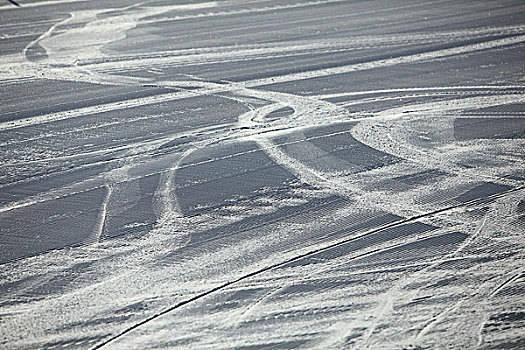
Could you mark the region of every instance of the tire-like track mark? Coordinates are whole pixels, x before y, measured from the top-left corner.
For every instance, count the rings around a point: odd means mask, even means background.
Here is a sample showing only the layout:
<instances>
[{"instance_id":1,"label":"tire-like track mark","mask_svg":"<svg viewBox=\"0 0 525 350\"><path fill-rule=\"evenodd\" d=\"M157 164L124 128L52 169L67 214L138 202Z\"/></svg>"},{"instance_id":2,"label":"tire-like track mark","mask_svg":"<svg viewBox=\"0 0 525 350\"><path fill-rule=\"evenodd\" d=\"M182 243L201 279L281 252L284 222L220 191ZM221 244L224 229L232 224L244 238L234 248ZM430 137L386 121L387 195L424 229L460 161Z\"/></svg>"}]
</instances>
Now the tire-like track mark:
<instances>
[{"instance_id":1,"label":"tire-like track mark","mask_svg":"<svg viewBox=\"0 0 525 350\"><path fill-rule=\"evenodd\" d=\"M402 219L365 232L360 235L338 241L327 246L315 249L288 259L260 269L223 284L185 300L176 303L157 313L138 322L103 341L91 348L93 350L100 349L126 335L134 330L179 308L236 284L240 282L268 271L277 269L299 260L319 253L324 252L363 237L371 235L392 228L447 212L448 212L475 205L486 201L503 197L509 194L523 190L525 186L521 186L485 198L473 200L456 205L450 206L408 218ZM362 256L356 256L351 259L356 259ZM365 252L366 256L372 252ZM385 248L381 248L379 251Z\"/></svg>"},{"instance_id":2,"label":"tire-like track mark","mask_svg":"<svg viewBox=\"0 0 525 350\"><path fill-rule=\"evenodd\" d=\"M477 90L489 90L489 92L492 90L498 91L500 90L525 89L525 85L474 85L470 86L433 86L417 88L401 88L387 89L371 90L339 93L315 95L311 96L312 97L322 99L327 99L343 97L348 97L366 95L368 95L398 93L409 92L421 92L444 91L454 91L456 94L456 90L466 90L468 91L473 90L477 92Z\"/></svg>"}]
</instances>

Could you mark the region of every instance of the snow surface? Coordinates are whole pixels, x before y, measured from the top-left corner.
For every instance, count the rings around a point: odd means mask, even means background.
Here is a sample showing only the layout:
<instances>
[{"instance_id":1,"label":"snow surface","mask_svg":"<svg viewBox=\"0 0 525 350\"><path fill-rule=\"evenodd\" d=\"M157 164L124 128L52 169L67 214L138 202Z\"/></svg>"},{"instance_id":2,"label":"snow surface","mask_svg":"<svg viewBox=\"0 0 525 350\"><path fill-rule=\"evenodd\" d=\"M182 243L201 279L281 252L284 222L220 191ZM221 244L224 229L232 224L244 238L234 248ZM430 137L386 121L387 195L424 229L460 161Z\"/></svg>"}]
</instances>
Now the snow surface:
<instances>
[{"instance_id":1,"label":"snow surface","mask_svg":"<svg viewBox=\"0 0 525 350\"><path fill-rule=\"evenodd\" d=\"M525 4L521 1L312 1L308 0L198 1L21 1L21 8L0 4L0 347L7 349L111 349L188 348L211 349L321 348L380 349L520 349L525 347L525 94L524 70Z\"/></svg>"}]
</instances>

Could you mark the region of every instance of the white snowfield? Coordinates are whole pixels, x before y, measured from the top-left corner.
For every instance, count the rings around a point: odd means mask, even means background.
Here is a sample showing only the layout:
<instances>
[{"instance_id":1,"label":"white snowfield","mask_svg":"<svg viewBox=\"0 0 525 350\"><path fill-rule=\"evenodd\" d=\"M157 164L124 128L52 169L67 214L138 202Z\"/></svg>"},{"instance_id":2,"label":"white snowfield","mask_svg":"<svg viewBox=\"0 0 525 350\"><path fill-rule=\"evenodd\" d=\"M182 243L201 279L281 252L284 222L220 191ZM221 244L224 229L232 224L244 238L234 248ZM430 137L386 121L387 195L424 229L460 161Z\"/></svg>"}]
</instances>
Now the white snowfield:
<instances>
[{"instance_id":1,"label":"white snowfield","mask_svg":"<svg viewBox=\"0 0 525 350\"><path fill-rule=\"evenodd\" d=\"M310 0L190 1L22 1L19 7L0 4L0 348L5 349L451 349L525 349L525 79L524 75L525 5L522 1L320 1Z\"/></svg>"}]
</instances>

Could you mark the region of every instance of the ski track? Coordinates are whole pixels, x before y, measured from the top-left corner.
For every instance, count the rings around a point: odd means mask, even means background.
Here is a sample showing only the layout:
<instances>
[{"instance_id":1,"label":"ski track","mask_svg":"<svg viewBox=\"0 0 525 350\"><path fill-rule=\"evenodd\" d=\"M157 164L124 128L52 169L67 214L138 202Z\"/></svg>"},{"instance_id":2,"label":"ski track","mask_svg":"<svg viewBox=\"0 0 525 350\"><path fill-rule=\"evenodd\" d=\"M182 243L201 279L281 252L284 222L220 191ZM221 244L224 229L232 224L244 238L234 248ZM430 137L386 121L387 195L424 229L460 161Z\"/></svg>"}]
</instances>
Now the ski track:
<instances>
[{"instance_id":1,"label":"ski track","mask_svg":"<svg viewBox=\"0 0 525 350\"><path fill-rule=\"evenodd\" d=\"M520 270L519 272L515 274L509 278L499 285L491 292L490 297L491 298L495 296L502 290L507 286L511 284L520 277L520 276L522 272ZM514 273L515 273L515 271L511 272Z\"/></svg>"},{"instance_id":2,"label":"ski track","mask_svg":"<svg viewBox=\"0 0 525 350\"><path fill-rule=\"evenodd\" d=\"M387 229L411 222L417 221L424 218L433 216L456 210L462 208L478 204L481 200L473 200L473 201L441 209L398 221L364 233L358 236L351 237L318 249L299 255L287 260L261 269L240 277L233 281L228 282L191 298L177 303L133 325L119 333L110 337L90 349L94 350L99 349L104 347L142 326L178 309L183 306L214 293L218 292L237 283L277 268L283 267L296 261L313 255L322 252L332 249L361 237L367 236L381 232ZM522 191L525 187L511 189L505 193L492 196L494 199L503 197L518 191ZM392 304L392 298L387 298L386 306L380 307L381 313L377 316L382 316L386 308ZM382 251L381 249L373 252L369 252L353 257L353 260L364 256ZM366 336L364 341L366 347L369 336ZM394 247L405 243L401 243L393 246ZM455 252L448 255L453 256ZM371 334L372 330L366 333ZM487 200L487 197L482 200Z\"/></svg>"},{"instance_id":3,"label":"ski track","mask_svg":"<svg viewBox=\"0 0 525 350\"><path fill-rule=\"evenodd\" d=\"M100 216L100 221L96 230L92 236L87 238L82 244L91 244L98 243L102 234L103 234L105 223L107 216L107 211L108 203L111 197L112 192L112 188L110 185L106 185L107 190L106 195L103 202L99 216Z\"/></svg>"},{"instance_id":4,"label":"ski track","mask_svg":"<svg viewBox=\"0 0 525 350\"><path fill-rule=\"evenodd\" d=\"M77 63L102 73L112 73L156 65L164 68L190 65L234 62L263 57L267 58L272 57L276 58L308 54L315 54L353 50L363 50L377 48L384 48L414 44L446 43L452 39L466 38L471 39L477 36L481 38L491 35L515 35L523 32L523 27L517 26L515 27L489 28L477 31L464 31L446 32L435 35L414 34L406 35L381 35L371 38L358 38L321 41L310 40L306 42L302 41L293 42L286 45L278 44L239 45L231 47L188 49L183 49L175 51L157 52L149 55L117 56L95 61L85 60Z\"/></svg>"},{"instance_id":5,"label":"ski track","mask_svg":"<svg viewBox=\"0 0 525 350\"><path fill-rule=\"evenodd\" d=\"M430 271L442 263L442 261L436 261L413 274L411 274L402 279L392 288L385 294L381 296L381 301L377 307L374 317L376 320L371 328L369 327L359 346L362 348L370 348L372 335L383 319L390 313L393 308L393 305L399 295L404 296L402 290L405 286L414 281L420 276L424 276ZM463 303L463 299L459 301L432 318L417 334L415 338L416 341L422 339L430 330L433 326L441 321L446 315L459 307ZM487 214L483 220L478 229L472 234L454 251L449 253L443 258L445 261L449 261L453 258L473 241L477 238L484 226L487 219ZM406 244L405 242L401 244Z\"/></svg>"},{"instance_id":6,"label":"ski track","mask_svg":"<svg viewBox=\"0 0 525 350\"><path fill-rule=\"evenodd\" d=\"M289 82L299 80L317 78L337 74L343 74L363 70L371 69L398 64L418 62L417 61L437 58L455 54L468 52L502 46L525 41L525 36L520 36L516 38L496 40L488 43L471 45L453 49L441 50L424 54L407 56L388 60L376 61L331 69L320 70L311 72L293 74L271 78L248 81L241 84L231 84L234 86L217 86L213 89L205 89L201 92L187 91L169 93L165 95L148 97L100 105L73 110L6 122L0 123L0 131L8 130L79 117L122 109L154 104L192 97L196 95L216 94L222 92L238 90L239 86L250 88L272 84ZM364 91L353 94L359 94L378 93L373 91L369 92ZM323 98L337 97L339 96L329 95L320 97ZM507 87L498 87L495 89L510 88L516 88L513 86ZM177 82L175 86L180 86L185 82ZM166 86L165 83L159 85ZM459 87L463 89L466 87Z\"/></svg>"}]
</instances>

